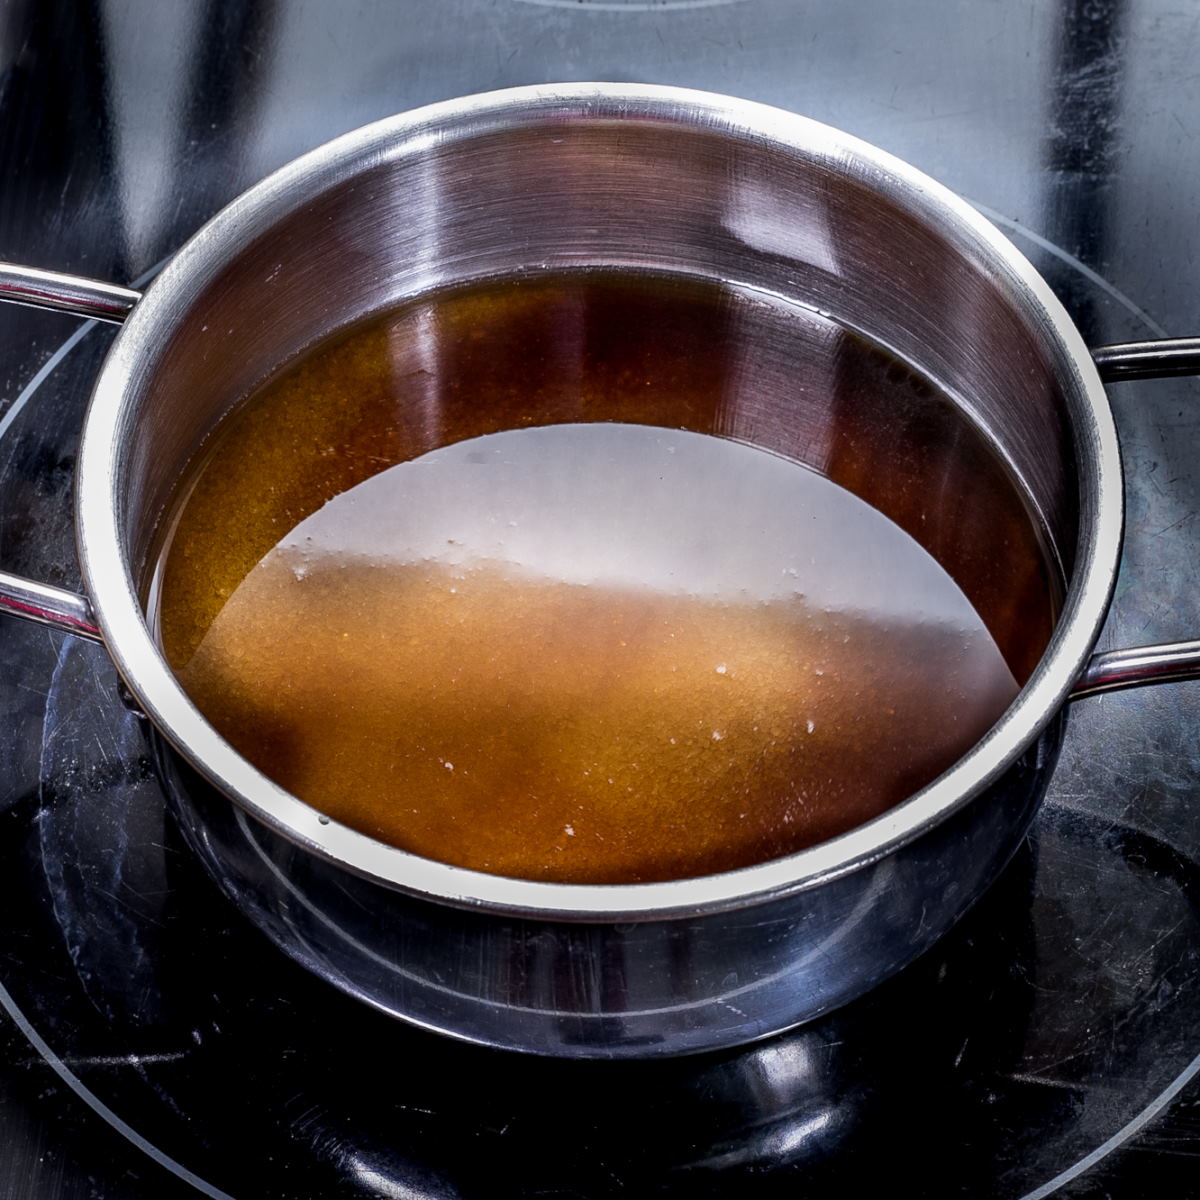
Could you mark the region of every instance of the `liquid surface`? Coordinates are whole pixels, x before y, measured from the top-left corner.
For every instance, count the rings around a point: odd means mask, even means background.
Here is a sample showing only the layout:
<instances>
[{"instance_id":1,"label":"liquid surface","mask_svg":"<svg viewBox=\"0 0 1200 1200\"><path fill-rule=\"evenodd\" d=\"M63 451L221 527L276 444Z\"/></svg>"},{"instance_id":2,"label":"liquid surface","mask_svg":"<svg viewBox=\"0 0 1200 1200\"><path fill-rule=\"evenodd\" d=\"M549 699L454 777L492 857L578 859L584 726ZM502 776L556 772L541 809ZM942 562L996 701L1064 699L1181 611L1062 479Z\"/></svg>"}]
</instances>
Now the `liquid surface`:
<instances>
[{"instance_id":1,"label":"liquid surface","mask_svg":"<svg viewBox=\"0 0 1200 1200\"><path fill-rule=\"evenodd\" d=\"M644 426L588 424L513 431L462 442L385 471L324 505L270 552L231 595L180 678L234 745L292 791L348 824L417 853L493 873L570 881L641 881L722 870L786 853L874 816L950 765L988 728L1017 691L1014 679L970 604L933 559L878 512L808 469L731 441Z\"/></svg>"},{"instance_id":2,"label":"liquid surface","mask_svg":"<svg viewBox=\"0 0 1200 1200\"><path fill-rule=\"evenodd\" d=\"M421 855L493 873L563 882L632 882L701 875L781 856L847 830L898 803L951 765L996 721L1047 638L1050 608L1036 534L1002 466L954 407L870 347L809 316L693 282L588 277L464 291L400 311L318 351L235 413L191 483L163 569L158 611L165 651L196 703L234 746L289 790L340 821ZM869 505L825 475L851 482Z\"/></svg>"}]
</instances>

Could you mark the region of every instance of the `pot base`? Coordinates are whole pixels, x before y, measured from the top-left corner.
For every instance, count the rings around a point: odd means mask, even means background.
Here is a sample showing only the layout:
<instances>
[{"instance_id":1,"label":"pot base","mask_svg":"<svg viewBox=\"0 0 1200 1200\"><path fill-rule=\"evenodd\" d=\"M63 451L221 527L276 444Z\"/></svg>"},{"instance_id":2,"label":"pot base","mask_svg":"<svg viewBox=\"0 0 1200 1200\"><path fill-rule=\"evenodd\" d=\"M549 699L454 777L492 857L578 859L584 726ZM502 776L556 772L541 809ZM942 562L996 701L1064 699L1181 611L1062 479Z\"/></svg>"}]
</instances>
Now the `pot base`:
<instances>
[{"instance_id":1,"label":"pot base","mask_svg":"<svg viewBox=\"0 0 1200 1200\"><path fill-rule=\"evenodd\" d=\"M347 872L274 833L230 804L155 735L156 762L177 821L190 846L234 904L282 950L337 987L408 1023L468 1042L556 1057L607 1059L654 1058L698 1053L754 1042L840 1007L890 977L933 945L997 876L1025 835L1056 759L1064 722L1061 716L999 784L906 849L818 887L761 905L682 919L622 923L539 920L429 902Z\"/></svg>"}]
</instances>

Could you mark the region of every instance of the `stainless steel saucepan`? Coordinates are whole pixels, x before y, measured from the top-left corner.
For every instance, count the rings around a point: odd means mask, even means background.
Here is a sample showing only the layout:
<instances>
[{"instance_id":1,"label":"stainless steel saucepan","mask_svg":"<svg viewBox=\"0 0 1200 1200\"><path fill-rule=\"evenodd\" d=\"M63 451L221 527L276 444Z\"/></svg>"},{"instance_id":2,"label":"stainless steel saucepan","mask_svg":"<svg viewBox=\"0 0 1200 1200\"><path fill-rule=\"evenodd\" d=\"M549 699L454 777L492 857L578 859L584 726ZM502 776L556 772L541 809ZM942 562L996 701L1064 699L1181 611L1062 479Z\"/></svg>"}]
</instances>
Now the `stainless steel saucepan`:
<instances>
[{"instance_id":1,"label":"stainless steel saucepan","mask_svg":"<svg viewBox=\"0 0 1200 1200\"><path fill-rule=\"evenodd\" d=\"M862 993L922 953L960 917L1010 858L1034 814L1056 754L1065 702L1092 691L1200 674L1200 641L1093 656L1121 555L1122 467L1102 380L1197 371L1197 339L1088 350L1049 288L1007 240L961 200L904 163L851 137L782 110L697 92L620 84L524 87L435 105L357 130L299 159L236 199L183 247L144 294L14 267L0 271L0 296L124 323L98 377L84 426L77 470L76 524L85 597L0 574L0 609L101 640L161 740L163 769L186 837L234 901L286 951L347 991L412 1022L471 1040L547 1054L610 1057L686 1053L753 1040L811 1018ZM1064 596L1049 645L1018 698L978 746L907 802L838 838L785 858L725 874L674 882L611 886L549 884L489 876L418 858L323 818L244 761L194 707L167 666L143 614L158 526L185 469L220 418L282 363L358 318L455 282L576 266L668 271L736 283L790 300L864 334L956 397L1006 460L1045 536ZM790 453L821 444L820 407L799 409L785 382L722 431Z\"/></svg>"}]
</instances>

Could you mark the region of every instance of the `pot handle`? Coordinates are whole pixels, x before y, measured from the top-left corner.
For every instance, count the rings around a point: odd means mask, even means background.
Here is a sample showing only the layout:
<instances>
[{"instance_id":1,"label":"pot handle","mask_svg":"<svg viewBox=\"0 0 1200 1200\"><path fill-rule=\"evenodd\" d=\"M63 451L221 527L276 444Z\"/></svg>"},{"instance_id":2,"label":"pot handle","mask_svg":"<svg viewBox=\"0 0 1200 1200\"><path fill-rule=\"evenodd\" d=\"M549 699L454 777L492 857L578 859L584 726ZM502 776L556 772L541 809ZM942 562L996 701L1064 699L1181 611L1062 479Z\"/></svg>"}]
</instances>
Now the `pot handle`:
<instances>
[{"instance_id":1,"label":"pot handle","mask_svg":"<svg viewBox=\"0 0 1200 1200\"><path fill-rule=\"evenodd\" d=\"M1174 377L1200 374L1200 336L1114 344L1094 348L1090 354L1104 382L1115 382Z\"/></svg>"},{"instance_id":2,"label":"pot handle","mask_svg":"<svg viewBox=\"0 0 1200 1200\"><path fill-rule=\"evenodd\" d=\"M1200 641L1150 645L1094 654L1070 691L1068 698L1072 700L1104 692L1133 687L1200 677Z\"/></svg>"},{"instance_id":3,"label":"pot handle","mask_svg":"<svg viewBox=\"0 0 1200 1200\"><path fill-rule=\"evenodd\" d=\"M117 323L123 322L141 298L141 293L135 290L77 276L0 262L0 300L71 313L77 316Z\"/></svg>"},{"instance_id":4,"label":"pot handle","mask_svg":"<svg viewBox=\"0 0 1200 1200\"><path fill-rule=\"evenodd\" d=\"M0 614L11 614L94 641L102 642L103 638L88 598L69 591L23 578L0 570Z\"/></svg>"},{"instance_id":5,"label":"pot handle","mask_svg":"<svg viewBox=\"0 0 1200 1200\"><path fill-rule=\"evenodd\" d=\"M139 291L72 275L0 262L0 300L67 312L82 317L117 323L122 323L142 296ZM89 599L71 592L0 571L0 613L9 613L95 641L103 641Z\"/></svg>"},{"instance_id":6,"label":"pot handle","mask_svg":"<svg viewBox=\"0 0 1200 1200\"><path fill-rule=\"evenodd\" d=\"M1094 654L1068 694L1071 699L1138 686L1200 677L1200 640L1143 646ZM1200 338L1177 338L1153 341L1116 344L1096 348L1090 352L1102 379L1109 383L1200 374Z\"/></svg>"}]
</instances>

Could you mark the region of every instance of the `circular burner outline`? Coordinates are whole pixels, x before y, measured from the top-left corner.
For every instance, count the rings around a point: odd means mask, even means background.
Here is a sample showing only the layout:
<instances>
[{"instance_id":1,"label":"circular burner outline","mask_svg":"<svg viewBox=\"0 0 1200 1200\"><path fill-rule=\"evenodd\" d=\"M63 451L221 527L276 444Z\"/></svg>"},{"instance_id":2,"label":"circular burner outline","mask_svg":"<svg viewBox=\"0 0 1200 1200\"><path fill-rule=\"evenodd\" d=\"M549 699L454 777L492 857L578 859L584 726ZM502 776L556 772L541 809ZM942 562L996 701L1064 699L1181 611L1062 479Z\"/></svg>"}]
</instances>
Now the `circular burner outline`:
<instances>
[{"instance_id":1,"label":"circular burner outline","mask_svg":"<svg viewBox=\"0 0 1200 1200\"><path fill-rule=\"evenodd\" d=\"M1200 1071L1200 1054L1198 1054L1170 1084L1138 1114L1122 1128L1078 1162L1044 1184L1025 1194L1020 1200L1042 1200L1083 1174L1133 1137L1171 1103L1174 1099Z\"/></svg>"},{"instance_id":2,"label":"circular burner outline","mask_svg":"<svg viewBox=\"0 0 1200 1200\"><path fill-rule=\"evenodd\" d=\"M33 395L66 356L99 321L87 320L63 343L39 369L31 380L22 390L0 420L0 443L5 436Z\"/></svg>"},{"instance_id":3,"label":"circular burner outline","mask_svg":"<svg viewBox=\"0 0 1200 1200\"><path fill-rule=\"evenodd\" d=\"M73 1074L23 1014L6 988L0 982L0 1003L17 1027L44 1060L66 1085L117 1132L156 1162L212 1200L236 1200L233 1196L216 1188L181 1164L165 1155L87 1088L78 1077Z\"/></svg>"},{"instance_id":4,"label":"circular burner outline","mask_svg":"<svg viewBox=\"0 0 1200 1200\"><path fill-rule=\"evenodd\" d=\"M215 1187L174 1159L166 1155L92 1092L64 1063L26 1017L6 987L0 981L0 1004L26 1039L63 1082L115 1131L155 1162L211 1200L237 1200L234 1196ZM1020 1196L1017 1200L1043 1200L1091 1169L1139 1133L1164 1110L1200 1072L1200 1053L1152 1100L1098 1147L1045 1183ZM985 217L1013 235L1026 240L1078 272L1158 336L1168 336L1162 326L1113 285L1068 252L1019 223L978 202L968 201ZM65 340L35 374L0 420L1 442L35 393L98 321L88 319ZM640 0L624 3L606 0L592 4L582 0L517 0L521 2L549 7L644 11L709 7L743 0L671 0L656 4ZM141 288L163 268L169 255L134 280L131 286ZM70 645L64 636L59 659Z\"/></svg>"}]
</instances>

